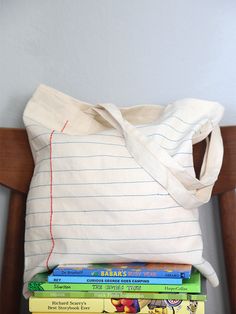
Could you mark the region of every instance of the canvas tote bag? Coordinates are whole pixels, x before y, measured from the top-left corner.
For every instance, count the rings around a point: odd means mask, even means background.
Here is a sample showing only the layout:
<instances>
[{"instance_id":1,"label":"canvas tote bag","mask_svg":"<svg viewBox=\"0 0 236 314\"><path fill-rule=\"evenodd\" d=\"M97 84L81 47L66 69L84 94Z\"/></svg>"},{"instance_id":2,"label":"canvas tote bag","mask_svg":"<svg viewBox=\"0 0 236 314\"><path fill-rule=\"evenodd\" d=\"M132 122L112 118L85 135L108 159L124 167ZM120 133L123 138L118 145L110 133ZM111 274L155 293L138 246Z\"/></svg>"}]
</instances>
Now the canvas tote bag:
<instances>
[{"instance_id":1,"label":"canvas tote bag","mask_svg":"<svg viewBox=\"0 0 236 314\"><path fill-rule=\"evenodd\" d=\"M91 105L80 101L44 85L40 85L28 103L24 112L24 119L35 164L34 172L28 194L25 237L25 247L24 296L29 296L27 284L34 274L51 269L60 263L130 262L134 261L187 263L195 266L214 286L218 286L218 279L212 267L203 257L203 244L197 208L208 201L222 164L223 146L218 124L223 114L223 107L218 103L194 99L184 99L165 106L153 105L141 105L123 108L119 108L112 104ZM206 138L206 149L201 169L200 179L196 178L193 165L192 146Z\"/></svg>"}]
</instances>

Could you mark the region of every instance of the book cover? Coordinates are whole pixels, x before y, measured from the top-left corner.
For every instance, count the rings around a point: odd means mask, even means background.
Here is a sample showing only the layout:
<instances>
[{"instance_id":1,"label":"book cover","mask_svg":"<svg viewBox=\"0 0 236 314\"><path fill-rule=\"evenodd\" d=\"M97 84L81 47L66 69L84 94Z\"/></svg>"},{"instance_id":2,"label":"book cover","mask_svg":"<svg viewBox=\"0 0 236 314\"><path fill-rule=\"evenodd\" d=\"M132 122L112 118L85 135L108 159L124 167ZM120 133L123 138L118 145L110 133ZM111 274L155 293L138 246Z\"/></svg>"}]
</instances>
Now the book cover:
<instances>
[{"instance_id":1,"label":"book cover","mask_svg":"<svg viewBox=\"0 0 236 314\"><path fill-rule=\"evenodd\" d=\"M27 286L30 291L51 290L58 291L62 290L66 291L70 290L74 291L78 290L83 291L117 291L140 292L190 292L199 293L201 290L201 280L199 272L195 271L192 275L190 279L183 279L183 285L157 285L141 284L143 285L135 284L93 284L87 283L83 284L79 283L51 283L47 282L48 273L40 273L34 276Z\"/></svg>"},{"instance_id":2,"label":"book cover","mask_svg":"<svg viewBox=\"0 0 236 314\"><path fill-rule=\"evenodd\" d=\"M71 283L93 283L106 284L104 283L111 284L167 284L171 285L182 284L182 278L168 278L164 277L160 278L152 277L147 277L143 278L139 277L109 277L81 276L57 276L52 274L48 276L48 282L52 282Z\"/></svg>"},{"instance_id":3,"label":"book cover","mask_svg":"<svg viewBox=\"0 0 236 314\"><path fill-rule=\"evenodd\" d=\"M179 278L190 278L192 265L186 264L182 264L160 263L142 263L139 262L135 263L123 263L83 264L62 264L56 267L53 271L53 275L64 276L82 276L121 277L156 277Z\"/></svg>"},{"instance_id":4,"label":"book cover","mask_svg":"<svg viewBox=\"0 0 236 314\"><path fill-rule=\"evenodd\" d=\"M157 313L166 314L173 313L186 314L204 314L204 302L202 301L164 300L159 300L127 299L124 298L116 299L54 299L56 298L48 299L30 297L29 302L29 308L30 312L37 313L107 313L128 313L159 314Z\"/></svg>"}]
</instances>

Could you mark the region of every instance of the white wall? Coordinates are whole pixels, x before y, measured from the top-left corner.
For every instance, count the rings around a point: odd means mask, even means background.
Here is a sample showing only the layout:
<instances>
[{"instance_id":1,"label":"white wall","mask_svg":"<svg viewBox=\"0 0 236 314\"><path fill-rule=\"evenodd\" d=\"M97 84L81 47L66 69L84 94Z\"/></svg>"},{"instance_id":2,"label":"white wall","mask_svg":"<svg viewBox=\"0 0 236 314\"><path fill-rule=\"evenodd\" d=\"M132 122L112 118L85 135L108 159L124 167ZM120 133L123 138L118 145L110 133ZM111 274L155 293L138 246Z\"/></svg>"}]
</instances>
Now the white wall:
<instances>
[{"instance_id":1,"label":"white wall","mask_svg":"<svg viewBox=\"0 0 236 314\"><path fill-rule=\"evenodd\" d=\"M131 105L139 103L154 103L165 104L173 100L185 97L193 97L219 101L225 106L226 110L222 124L236 124L236 65L235 61L236 49L236 3L232 0L164 0L131 0L127 1L115 0L53 0L49 1L23 0L0 0L0 126L22 127L22 112L27 101L39 83L45 83L82 100L94 103L111 101L119 105ZM217 204L215 201L201 209L201 217L205 242L205 255L217 269L222 283L220 287L215 289L209 288L209 298L206 314L228 313L227 292L225 288L224 271ZM0 257L2 256L3 238L5 229L7 196L5 189L0 188Z\"/></svg>"}]
</instances>

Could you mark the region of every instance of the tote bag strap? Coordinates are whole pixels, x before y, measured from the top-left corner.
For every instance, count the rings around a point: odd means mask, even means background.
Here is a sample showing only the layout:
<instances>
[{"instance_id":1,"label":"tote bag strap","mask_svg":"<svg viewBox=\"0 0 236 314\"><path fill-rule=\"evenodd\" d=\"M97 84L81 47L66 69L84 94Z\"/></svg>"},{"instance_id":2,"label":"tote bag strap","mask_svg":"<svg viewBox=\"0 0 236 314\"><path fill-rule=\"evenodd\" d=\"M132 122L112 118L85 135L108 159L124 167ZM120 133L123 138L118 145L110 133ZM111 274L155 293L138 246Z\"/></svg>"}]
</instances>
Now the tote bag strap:
<instances>
[{"instance_id":1,"label":"tote bag strap","mask_svg":"<svg viewBox=\"0 0 236 314\"><path fill-rule=\"evenodd\" d=\"M223 156L223 145L219 127L217 126L213 128L210 141L207 141L206 150L203 161L199 180L195 177L191 175L155 141L142 134L137 128L124 119L119 109L114 104L105 104L92 108L124 136L127 148L138 164L142 167L159 183L163 186L176 201L178 204L187 209L196 208L209 201L213 186L218 176L221 167Z\"/></svg>"}]
</instances>

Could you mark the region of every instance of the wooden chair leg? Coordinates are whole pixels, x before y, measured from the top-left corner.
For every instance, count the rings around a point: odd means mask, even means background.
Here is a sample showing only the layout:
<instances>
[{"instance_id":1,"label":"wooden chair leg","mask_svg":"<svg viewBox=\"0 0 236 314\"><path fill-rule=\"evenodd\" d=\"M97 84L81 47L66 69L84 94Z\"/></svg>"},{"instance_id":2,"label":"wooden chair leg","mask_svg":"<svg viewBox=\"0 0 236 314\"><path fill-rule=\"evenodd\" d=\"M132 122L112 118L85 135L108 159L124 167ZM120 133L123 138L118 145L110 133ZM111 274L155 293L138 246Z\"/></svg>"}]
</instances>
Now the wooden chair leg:
<instances>
[{"instance_id":1,"label":"wooden chair leg","mask_svg":"<svg viewBox=\"0 0 236 314\"><path fill-rule=\"evenodd\" d=\"M236 214L236 190L232 190L219 195L220 212L221 218L222 232L222 236L224 249L226 270L228 283L230 300L231 306L231 313L236 313L236 280L235 282L236 274L236 218L235 220Z\"/></svg>"},{"instance_id":2,"label":"wooden chair leg","mask_svg":"<svg viewBox=\"0 0 236 314\"><path fill-rule=\"evenodd\" d=\"M6 234L5 248L4 253L2 271L2 275L0 295L0 304L1 314L7 314L12 313L16 314L20 313L20 305L22 290L22 286L24 258L24 230L25 208L26 196L21 193L16 191L12 191L11 193ZM16 264L19 267L15 267Z\"/></svg>"}]
</instances>

